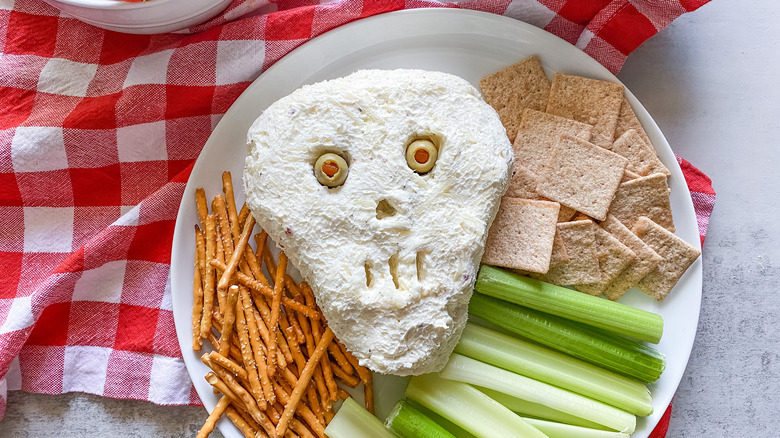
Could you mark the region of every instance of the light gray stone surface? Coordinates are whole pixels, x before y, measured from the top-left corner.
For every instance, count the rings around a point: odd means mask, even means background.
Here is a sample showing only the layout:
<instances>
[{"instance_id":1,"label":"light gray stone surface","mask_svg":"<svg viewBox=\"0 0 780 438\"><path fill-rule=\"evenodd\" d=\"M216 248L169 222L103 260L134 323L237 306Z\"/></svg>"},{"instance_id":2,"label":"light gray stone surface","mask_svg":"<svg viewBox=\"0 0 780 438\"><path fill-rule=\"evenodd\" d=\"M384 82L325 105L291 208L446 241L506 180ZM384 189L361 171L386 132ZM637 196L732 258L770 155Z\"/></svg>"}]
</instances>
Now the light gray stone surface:
<instances>
[{"instance_id":1,"label":"light gray stone surface","mask_svg":"<svg viewBox=\"0 0 780 438\"><path fill-rule=\"evenodd\" d=\"M776 224L780 215L776 206L780 200L780 66L780 2L769 0L736 3L716 0L694 13L682 17L631 55L619 77L634 92L660 126L675 151L712 177L718 196L704 252L704 291L698 334L689 366L676 396L669 437L776 437L780 428L780 269L780 228ZM158 407L146 402L113 400L80 394L52 396L11 392L5 421L0 424L0 436L27 437L49 436L55 431L65 437L121 436L126 437L163 437L194 436L207 414L199 407Z\"/></svg>"}]
</instances>

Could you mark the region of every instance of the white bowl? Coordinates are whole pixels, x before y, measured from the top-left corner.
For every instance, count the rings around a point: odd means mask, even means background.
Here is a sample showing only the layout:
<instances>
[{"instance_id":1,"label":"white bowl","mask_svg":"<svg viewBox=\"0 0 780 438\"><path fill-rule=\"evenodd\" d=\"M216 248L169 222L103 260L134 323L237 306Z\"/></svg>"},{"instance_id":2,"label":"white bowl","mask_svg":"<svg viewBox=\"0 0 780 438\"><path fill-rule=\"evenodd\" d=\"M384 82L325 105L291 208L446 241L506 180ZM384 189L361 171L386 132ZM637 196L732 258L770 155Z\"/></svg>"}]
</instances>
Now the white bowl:
<instances>
[{"instance_id":1,"label":"white bowl","mask_svg":"<svg viewBox=\"0 0 780 438\"><path fill-rule=\"evenodd\" d=\"M177 31L206 21L216 16L226 8L231 0L153 0L142 2L128 2L120 0L43 0L53 6L74 17L97 27L119 32L137 34L146 34L163 33Z\"/></svg>"}]
</instances>

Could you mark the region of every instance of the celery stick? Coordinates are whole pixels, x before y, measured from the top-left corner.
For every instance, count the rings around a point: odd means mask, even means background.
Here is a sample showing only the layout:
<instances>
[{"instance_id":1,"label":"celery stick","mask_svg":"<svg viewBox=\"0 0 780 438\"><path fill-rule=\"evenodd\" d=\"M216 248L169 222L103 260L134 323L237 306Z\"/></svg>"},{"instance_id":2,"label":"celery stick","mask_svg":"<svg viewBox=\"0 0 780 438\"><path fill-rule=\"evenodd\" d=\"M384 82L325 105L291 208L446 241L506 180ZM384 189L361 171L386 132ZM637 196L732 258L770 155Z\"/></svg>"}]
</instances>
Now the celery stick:
<instances>
[{"instance_id":1,"label":"celery stick","mask_svg":"<svg viewBox=\"0 0 780 438\"><path fill-rule=\"evenodd\" d=\"M643 384L556 351L467 322L455 352L510 371L556 386L611 405L636 415L647 416L653 412L650 393Z\"/></svg>"},{"instance_id":2,"label":"celery stick","mask_svg":"<svg viewBox=\"0 0 780 438\"><path fill-rule=\"evenodd\" d=\"M608 428L593 422L561 412L540 404L531 402L483 387L476 387L481 391L522 417L531 417L561 423L569 424L587 428L595 429L608 430Z\"/></svg>"},{"instance_id":3,"label":"celery stick","mask_svg":"<svg viewBox=\"0 0 780 438\"><path fill-rule=\"evenodd\" d=\"M347 398L324 431L329 438L397 438L394 434L384 427L381 421L361 406L351 398Z\"/></svg>"},{"instance_id":4,"label":"celery stick","mask_svg":"<svg viewBox=\"0 0 780 438\"><path fill-rule=\"evenodd\" d=\"M547 406L551 408L604 426L617 431L631 433L636 428L636 417L626 412L582 396L567 391L461 355L454 353L444 368L439 374L442 378L485 387L529 401Z\"/></svg>"},{"instance_id":5,"label":"celery stick","mask_svg":"<svg viewBox=\"0 0 780 438\"><path fill-rule=\"evenodd\" d=\"M462 428L410 398L406 398L406 403L420 412L441 426L457 438L475 438L475 436Z\"/></svg>"},{"instance_id":6,"label":"celery stick","mask_svg":"<svg viewBox=\"0 0 780 438\"><path fill-rule=\"evenodd\" d=\"M529 425L514 413L475 388L467 384L443 379L433 374L412 377L406 391L406 396L428 408L471 433L478 438L543 438L547 436Z\"/></svg>"},{"instance_id":7,"label":"celery stick","mask_svg":"<svg viewBox=\"0 0 780 438\"><path fill-rule=\"evenodd\" d=\"M660 341L663 331L663 318L657 314L569 289L505 271L491 266L482 265L475 286L477 292L517 304L522 306L601 328L613 332L656 344Z\"/></svg>"},{"instance_id":8,"label":"celery stick","mask_svg":"<svg viewBox=\"0 0 780 438\"><path fill-rule=\"evenodd\" d=\"M541 420L529 418L523 418L530 424L547 434L549 438L570 438L574 437L581 438L629 438L629 434L625 433L599 430Z\"/></svg>"},{"instance_id":9,"label":"celery stick","mask_svg":"<svg viewBox=\"0 0 780 438\"><path fill-rule=\"evenodd\" d=\"M645 343L603 331L597 328L540 312L477 293L472 296L469 306L469 312L528 339L604 368L647 383L656 381L666 367L663 355Z\"/></svg>"},{"instance_id":10,"label":"celery stick","mask_svg":"<svg viewBox=\"0 0 780 438\"><path fill-rule=\"evenodd\" d=\"M397 434L400 438L455 438L454 435L445 430L445 429L410 405L403 400L398 402L385 421L385 426Z\"/></svg>"}]
</instances>

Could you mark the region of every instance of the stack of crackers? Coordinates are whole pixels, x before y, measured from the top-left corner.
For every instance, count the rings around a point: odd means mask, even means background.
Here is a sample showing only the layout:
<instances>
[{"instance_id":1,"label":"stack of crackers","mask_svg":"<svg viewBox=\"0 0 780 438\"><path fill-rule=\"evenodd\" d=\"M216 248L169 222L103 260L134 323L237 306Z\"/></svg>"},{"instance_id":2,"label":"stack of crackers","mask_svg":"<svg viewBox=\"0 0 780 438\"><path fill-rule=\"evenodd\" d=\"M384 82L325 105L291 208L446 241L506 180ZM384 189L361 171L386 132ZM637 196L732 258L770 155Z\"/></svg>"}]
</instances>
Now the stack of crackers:
<instances>
[{"instance_id":1,"label":"stack of crackers","mask_svg":"<svg viewBox=\"0 0 780 438\"><path fill-rule=\"evenodd\" d=\"M624 95L624 87L620 84L558 73L550 81L538 57L532 56L481 79L480 87L487 102L496 109L514 146L515 160L512 178L488 237L482 263L514 269L544 281L615 300L634 287L662 302L679 279L700 254L699 250L675 235L667 179L672 175L658 157L648 137Z\"/></svg>"}]
</instances>

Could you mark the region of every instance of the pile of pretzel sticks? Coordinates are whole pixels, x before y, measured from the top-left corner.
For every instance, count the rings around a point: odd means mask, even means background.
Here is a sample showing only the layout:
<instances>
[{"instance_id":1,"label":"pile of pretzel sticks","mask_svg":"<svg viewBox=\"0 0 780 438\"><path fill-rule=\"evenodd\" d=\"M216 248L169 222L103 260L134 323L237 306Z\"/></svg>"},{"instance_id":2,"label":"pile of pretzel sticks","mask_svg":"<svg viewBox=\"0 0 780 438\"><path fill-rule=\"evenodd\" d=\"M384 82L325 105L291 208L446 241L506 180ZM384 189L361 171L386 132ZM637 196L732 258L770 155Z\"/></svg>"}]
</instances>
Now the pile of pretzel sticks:
<instances>
[{"instance_id":1,"label":"pile of pretzel sticks","mask_svg":"<svg viewBox=\"0 0 780 438\"><path fill-rule=\"evenodd\" d=\"M193 287L194 302L192 321L194 351L202 350L204 338L214 349L202 356L202 361L212 370L204 377L221 397L197 437L208 437L223 413L248 437L326 438L324 428L334 416L333 403L351 396L340 384L353 388L363 383L367 410L373 412L373 392L372 375L334 336L317 306L311 287L305 282L296 283L287 272L287 258L282 251L276 261L270 250L266 231L254 234L257 250L248 245L255 229L255 221L245 204L239 212L236 207L230 172L223 172L223 193L216 196L211 204L211 213L202 187L196 190L196 204L202 227L195 225L196 248Z\"/></svg>"}]
</instances>

